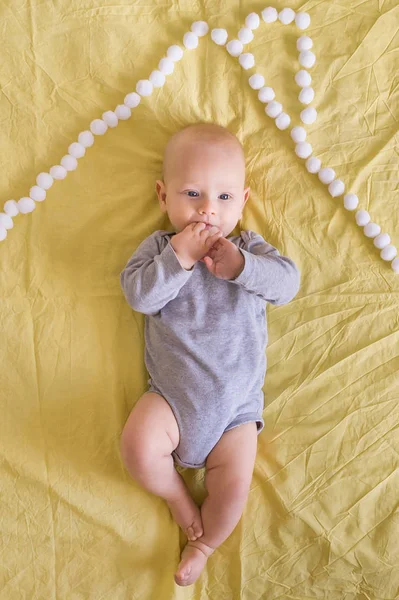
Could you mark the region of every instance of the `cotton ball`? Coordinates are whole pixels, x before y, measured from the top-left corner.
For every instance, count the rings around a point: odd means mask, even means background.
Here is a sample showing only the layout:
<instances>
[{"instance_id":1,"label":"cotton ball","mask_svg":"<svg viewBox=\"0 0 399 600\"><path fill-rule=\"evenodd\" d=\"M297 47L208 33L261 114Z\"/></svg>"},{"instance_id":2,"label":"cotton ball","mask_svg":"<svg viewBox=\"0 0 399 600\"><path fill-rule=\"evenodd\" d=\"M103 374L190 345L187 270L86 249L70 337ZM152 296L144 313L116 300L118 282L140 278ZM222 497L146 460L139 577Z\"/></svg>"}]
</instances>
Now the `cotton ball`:
<instances>
[{"instance_id":1,"label":"cotton ball","mask_svg":"<svg viewBox=\"0 0 399 600\"><path fill-rule=\"evenodd\" d=\"M85 147L85 148L90 147L94 144L94 137L91 131L86 130L86 131L81 132L78 137L78 141L81 145Z\"/></svg>"},{"instance_id":2,"label":"cotton ball","mask_svg":"<svg viewBox=\"0 0 399 600\"><path fill-rule=\"evenodd\" d=\"M314 53L309 50L307 50L305 51L300 52L299 57L299 62L302 66L306 68L312 68L316 61L316 57Z\"/></svg>"},{"instance_id":3,"label":"cotton ball","mask_svg":"<svg viewBox=\"0 0 399 600\"><path fill-rule=\"evenodd\" d=\"M41 173L37 176L36 181L37 185L42 188L46 190L50 188L53 184L53 177L47 173Z\"/></svg>"},{"instance_id":4,"label":"cotton ball","mask_svg":"<svg viewBox=\"0 0 399 600\"><path fill-rule=\"evenodd\" d=\"M324 168L322 169L321 169L318 175L319 178L322 183L327 185L329 184L335 179L336 175L335 171L331 168Z\"/></svg>"},{"instance_id":5,"label":"cotton ball","mask_svg":"<svg viewBox=\"0 0 399 600\"><path fill-rule=\"evenodd\" d=\"M198 46L199 42L198 36L196 35L192 32L186 32L183 38L183 42L184 46L188 49L194 49Z\"/></svg>"},{"instance_id":6,"label":"cotton ball","mask_svg":"<svg viewBox=\"0 0 399 600\"><path fill-rule=\"evenodd\" d=\"M382 259L386 261L390 261L396 257L397 253L397 249L396 247L392 245L388 245L381 250L380 255Z\"/></svg>"},{"instance_id":7,"label":"cotton ball","mask_svg":"<svg viewBox=\"0 0 399 600\"><path fill-rule=\"evenodd\" d=\"M32 199L28 197L22 197L18 202L18 207L21 214L27 214L34 211L36 207L35 203Z\"/></svg>"},{"instance_id":8,"label":"cotton ball","mask_svg":"<svg viewBox=\"0 0 399 600\"><path fill-rule=\"evenodd\" d=\"M136 90L139 95L144 96L150 96L153 90L153 84L148 80L139 80L136 85Z\"/></svg>"},{"instance_id":9,"label":"cotton ball","mask_svg":"<svg viewBox=\"0 0 399 600\"><path fill-rule=\"evenodd\" d=\"M305 141L307 136L306 130L303 127L299 126L295 126L291 131L291 137L293 141L297 143Z\"/></svg>"},{"instance_id":10,"label":"cotton ball","mask_svg":"<svg viewBox=\"0 0 399 600\"><path fill-rule=\"evenodd\" d=\"M253 74L249 79L249 84L251 88L257 90L263 87L265 82L265 80L263 76L259 74Z\"/></svg>"},{"instance_id":11,"label":"cotton ball","mask_svg":"<svg viewBox=\"0 0 399 600\"><path fill-rule=\"evenodd\" d=\"M366 237L373 238L374 238L381 233L381 228L379 225L372 222L369 222L364 228L364 233Z\"/></svg>"},{"instance_id":12,"label":"cotton ball","mask_svg":"<svg viewBox=\"0 0 399 600\"><path fill-rule=\"evenodd\" d=\"M266 103L272 101L275 97L275 93L272 87L264 87L262 88L261 88L258 94L258 97L261 102Z\"/></svg>"},{"instance_id":13,"label":"cotton ball","mask_svg":"<svg viewBox=\"0 0 399 600\"><path fill-rule=\"evenodd\" d=\"M310 16L308 13L302 12L300 12L296 14L295 18L295 22L298 28L302 30L303 30L309 27L311 21Z\"/></svg>"},{"instance_id":14,"label":"cotton ball","mask_svg":"<svg viewBox=\"0 0 399 600\"><path fill-rule=\"evenodd\" d=\"M72 171L76 169L78 165L77 159L71 155L67 154L61 159L60 164L68 171ZM37 200L37 198L33 198L31 193L30 196L35 200Z\"/></svg>"},{"instance_id":15,"label":"cotton ball","mask_svg":"<svg viewBox=\"0 0 399 600\"><path fill-rule=\"evenodd\" d=\"M166 79L165 75L160 71L159 70L155 70L150 74L149 79L154 87L158 88L162 87L165 83Z\"/></svg>"},{"instance_id":16,"label":"cotton ball","mask_svg":"<svg viewBox=\"0 0 399 600\"><path fill-rule=\"evenodd\" d=\"M117 106L114 111L117 118L121 120L126 120L130 118L131 116L131 112L130 108L123 104L124 105L117 105Z\"/></svg>"},{"instance_id":17,"label":"cotton ball","mask_svg":"<svg viewBox=\"0 0 399 600\"><path fill-rule=\"evenodd\" d=\"M282 104L278 102L273 100L265 107L265 111L268 116L272 118L276 118L282 111L283 109Z\"/></svg>"},{"instance_id":18,"label":"cotton ball","mask_svg":"<svg viewBox=\"0 0 399 600\"><path fill-rule=\"evenodd\" d=\"M7 230L3 227L0 226L0 241L4 241L6 239L7 235Z\"/></svg>"},{"instance_id":19,"label":"cotton ball","mask_svg":"<svg viewBox=\"0 0 399 600\"><path fill-rule=\"evenodd\" d=\"M278 129L283 130L287 129L289 127L291 120L288 114L287 114L283 112L276 118L275 122Z\"/></svg>"},{"instance_id":20,"label":"cotton ball","mask_svg":"<svg viewBox=\"0 0 399 600\"><path fill-rule=\"evenodd\" d=\"M168 75L174 72L174 62L169 58L163 57L160 61L158 67L161 72L165 75Z\"/></svg>"},{"instance_id":21,"label":"cotton ball","mask_svg":"<svg viewBox=\"0 0 399 600\"><path fill-rule=\"evenodd\" d=\"M315 94L313 88L309 87L303 87L298 97L300 102L307 105L311 103L313 101Z\"/></svg>"},{"instance_id":22,"label":"cotton ball","mask_svg":"<svg viewBox=\"0 0 399 600\"><path fill-rule=\"evenodd\" d=\"M67 170L63 167L59 165L56 165L50 168L50 174L53 178L57 180L61 180L65 178L67 175Z\"/></svg>"},{"instance_id":23,"label":"cotton ball","mask_svg":"<svg viewBox=\"0 0 399 600\"><path fill-rule=\"evenodd\" d=\"M332 197L336 197L340 196L344 193L345 189L345 185L343 181L339 179L337 179L330 183L328 190Z\"/></svg>"},{"instance_id":24,"label":"cotton ball","mask_svg":"<svg viewBox=\"0 0 399 600\"><path fill-rule=\"evenodd\" d=\"M68 153L72 156L76 158L80 158L84 156L86 151L85 147L80 143L76 142L73 142L68 148Z\"/></svg>"},{"instance_id":25,"label":"cotton ball","mask_svg":"<svg viewBox=\"0 0 399 600\"><path fill-rule=\"evenodd\" d=\"M399 258L395 258L392 262L391 266L394 271L394 272L399 273Z\"/></svg>"},{"instance_id":26,"label":"cotton ball","mask_svg":"<svg viewBox=\"0 0 399 600\"><path fill-rule=\"evenodd\" d=\"M135 92L133 92L126 95L124 100L124 104L128 107L130 108L134 108L139 105L139 104L141 100L141 96ZM161 65L162 60L168 61L172 64L174 69L174 62L169 59L163 58L165 59L161 59L160 63Z\"/></svg>"},{"instance_id":27,"label":"cotton ball","mask_svg":"<svg viewBox=\"0 0 399 600\"><path fill-rule=\"evenodd\" d=\"M345 209L349 210L353 210L357 208L359 201L357 195L351 193L344 195L344 205Z\"/></svg>"},{"instance_id":28,"label":"cotton ball","mask_svg":"<svg viewBox=\"0 0 399 600\"><path fill-rule=\"evenodd\" d=\"M110 111L107 111L102 114L102 118L107 125L112 128L116 127L118 124L118 118L115 112L108 110Z\"/></svg>"},{"instance_id":29,"label":"cotton ball","mask_svg":"<svg viewBox=\"0 0 399 600\"><path fill-rule=\"evenodd\" d=\"M14 224L12 218L8 215L4 213L0 213L0 227L7 229L9 229L13 228Z\"/></svg>"},{"instance_id":30,"label":"cotton ball","mask_svg":"<svg viewBox=\"0 0 399 600\"><path fill-rule=\"evenodd\" d=\"M209 28L208 24L204 21L197 21L192 23L191 27L191 31L197 36L201 37L207 34L209 30Z\"/></svg>"},{"instance_id":31,"label":"cotton ball","mask_svg":"<svg viewBox=\"0 0 399 600\"><path fill-rule=\"evenodd\" d=\"M304 159L309 157L312 153L313 150L311 145L307 142L301 142L296 145L295 150L297 156Z\"/></svg>"},{"instance_id":32,"label":"cotton ball","mask_svg":"<svg viewBox=\"0 0 399 600\"><path fill-rule=\"evenodd\" d=\"M366 225L370 222L371 218L368 212L364 210L360 210L356 213L355 217L357 225L361 226L365 226Z\"/></svg>"},{"instance_id":33,"label":"cotton ball","mask_svg":"<svg viewBox=\"0 0 399 600\"><path fill-rule=\"evenodd\" d=\"M278 17L282 24L290 24L295 18L295 11L290 8L285 8L279 13Z\"/></svg>"},{"instance_id":34,"label":"cotton ball","mask_svg":"<svg viewBox=\"0 0 399 600\"><path fill-rule=\"evenodd\" d=\"M267 23L271 23L276 21L278 18L278 12L276 8L272 7L267 7L261 12L263 20Z\"/></svg>"},{"instance_id":35,"label":"cotton ball","mask_svg":"<svg viewBox=\"0 0 399 600\"><path fill-rule=\"evenodd\" d=\"M314 123L317 117L317 111L313 107L309 107L305 109L300 113L300 117L303 123L307 124L311 124Z\"/></svg>"},{"instance_id":36,"label":"cotton ball","mask_svg":"<svg viewBox=\"0 0 399 600\"><path fill-rule=\"evenodd\" d=\"M309 173L315 174L319 172L321 165L321 161L319 158L311 156L306 162L305 165Z\"/></svg>"},{"instance_id":37,"label":"cotton ball","mask_svg":"<svg viewBox=\"0 0 399 600\"><path fill-rule=\"evenodd\" d=\"M246 17L245 22L246 27L252 30L256 29L259 27L260 21L258 14L253 12L254 13L251 13Z\"/></svg>"},{"instance_id":38,"label":"cotton ball","mask_svg":"<svg viewBox=\"0 0 399 600\"><path fill-rule=\"evenodd\" d=\"M46 191L38 186L33 186L30 190L29 196L35 201L44 201L46 197Z\"/></svg>"},{"instance_id":39,"label":"cotton ball","mask_svg":"<svg viewBox=\"0 0 399 600\"><path fill-rule=\"evenodd\" d=\"M386 233L381 233L375 237L374 242L373 242L375 247L379 249L383 249L385 247L390 244L391 240L390 236Z\"/></svg>"},{"instance_id":40,"label":"cotton ball","mask_svg":"<svg viewBox=\"0 0 399 600\"><path fill-rule=\"evenodd\" d=\"M167 57L174 61L175 62L181 59L182 58L184 53L181 47L177 45L173 45L168 48L167 53Z\"/></svg>"},{"instance_id":41,"label":"cotton ball","mask_svg":"<svg viewBox=\"0 0 399 600\"><path fill-rule=\"evenodd\" d=\"M244 53L239 56L239 62L242 67L247 70L253 67L255 63L255 59L253 54L249 53Z\"/></svg>"},{"instance_id":42,"label":"cotton ball","mask_svg":"<svg viewBox=\"0 0 399 600\"><path fill-rule=\"evenodd\" d=\"M218 45L223 45L227 42L228 35L227 31L224 29L213 29L211 33L211 39Z\"/></svg>"},{"instance_id":43,"label":"cotton ball","mask_svg":"<svg viewBox=\"0 0 399 600\"><path fill-rule=\"evenodd\" d=\"M307 71L302 69L302 70L298 71L295 76L295 80L298 86L303 87L307 87L311 85L312 80L311 76Z\"/></svg>"},{"instance_id":44,"label":"cotton ball","mask_svg":"<svg viewBox=\"0 0 399 600\"><path fill-rule=\"evenodd\" d=\"M106 123L102 120L100 119L96 119L91 122L90 127L90 129L94 135L103 135L107 131L108 127Z\"/></svg>"},{"instance_id":45,"label":"cotton ball","mask_svg":"<svg viewBox=\"0 0 399 600\"><path fill-rule=\"evenodd\" d=\"M238 40L231 40L226 46L227 51L228 51L231 56L236 57L240 55L243 50L243 44Z\"/></svg>"},{"instance_id":46,"label":"cotton ball","mask_svg":"<svg viewBox=\"0 0 399 600\"><path fill-rule=\"evenodd\" d=\"M245 28L241 28L238 34L238 37L240 41L244 44L246 44L252 41L254 37L254 34L253 34L251 29L244 27Z\"/></svg>"},{"instance_id":47,"label":"cotton ball","mask_svg":"<svg viewBox=\"0 0 399 600\"><path fill-rule=\"evenodd\" d=\"M13 217L17 216L19 214L19 210L17 202L14 200L9 200L5 203L4 207L4 211L8 216Z\"/></svg>"},{"instance_id":48,"label":"cotton ball","mask_svg":"<svg viewBox=\"0 0 399 600\"><path fill-rule=\"evenodd\" d=\"M304 35L300 37L299 37L296 44L297 49L299 52L309 50L313 47L313 42L311 38L308 36Z\"/></svg>"}]
</instances>

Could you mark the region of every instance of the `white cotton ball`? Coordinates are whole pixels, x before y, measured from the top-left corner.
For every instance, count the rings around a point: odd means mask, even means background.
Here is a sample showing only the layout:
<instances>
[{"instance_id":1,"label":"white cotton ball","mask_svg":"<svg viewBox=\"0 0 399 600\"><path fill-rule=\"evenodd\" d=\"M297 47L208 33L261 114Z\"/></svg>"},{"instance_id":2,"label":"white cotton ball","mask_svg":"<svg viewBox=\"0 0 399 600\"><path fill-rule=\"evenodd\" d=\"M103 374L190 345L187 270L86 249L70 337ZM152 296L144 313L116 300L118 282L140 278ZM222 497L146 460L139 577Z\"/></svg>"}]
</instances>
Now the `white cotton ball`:
<instances>
[{"instance_id":1,"label":"white cotton ball","mask_svg":"<svg viewBox=\"0 0 399 600\"><path fill-rule=\"evenodd\" d=\"M319 172L321 165L321 161L319 158L311 156L306 162L305 165L309 173L315 174Z\"/></svg>"},{"instance_id":2,"label":"white cotton ball","mask_svg":"<svg viewBox=\"0 0 399 600\"><path fill-rule=\"evenodd\" d=\"M227 43L226 48L230 55L234 57L236 57L240 55L243 50L243 44L238 40L231 40L231 41Z\"/></svg>"},{"instance_id":3,"label":"white cotton ball","mask_svg":"<svg viewBox=\"0 0 399 600\"><path fill-rule=\"evenodd\" d=\"M310 87L303 87L298 97L300 102L307 105L311 103L313 101L315 94L314 90Z\"/></svg>"},{"instance_id":4,"label":"white cotton ball","mask_svg":"<svg viewBox=\"0 0 399 600\"><path fill-rule=\"evenodd\" d=\"M17 202L14 200L7 200L4 206L4 211L8 216L13 217L17 216L19 214L19 210Z\"/></svg>"},{"instance_id":5,"label":"white cotton ball","mask_svg":"<svg viewBox=\"0 0 399 600\"><path fill-rule=\"evenodd\" d=\"M363 226L363 227L369 223L371 219L371 218L368 212L364 210L358 210L355 216L356 222L358 226Z\"/></svg>"},{"instance_id":6,"label":"white cotton ball","mask_svg":"<svg viewBox=\"0 0 399 600\"><path fill-rule=\"evenodd\" d=\"M301 142L296 145L295 150L296 153L298 157L305 159L309 157L312 153L313 150L311 145L307 142Z\"/></svg>"},{"instance_id":7,"label":"white cotton ball","mask_svg":"<svg viewBox=\"0 0 399 600\"><path fill-rule=\"evenodd\" d=\"M303 30L309 27L311 20L310 15L304 12L300 12L296 14L295 18L295 22L298 28L302 30Z\"/></svg>"},{"instance_id":8,"label":"white cotton ball","mask_svg":"<svg viewBox=\"0 0 399 600\"><path fill-rule=\"evenodd\" d=\"M316 61L316 57L314 53L309 50L307 50L305 51L300 52L299 57L299 62L302 66L306 68L312 68Z\"/></svg>"},{"instance_id":9,"label":"white cotton ball","mask_svg":"<svg viewBox=\"0 0 399 600\"><path fill-rule=\"evenodd\" d=\"M265 111L268 116L272 118L276 118L282 111L283 109L282 104L278 102L273 100L265 107Z\"/></svg>"},{"instance_id":10,"label":"white cotton ball","mask_svg":"<svg viewBox=\"0 0 399 600\"><path fill-rule=\"evenodd\" d=\"M211 33L211 39L218 45L223 45L227 42L228 35L227 31L224 29L213 29Z\"/></svg>"},{"instance_id":11,"label":"white cotton ball","mask_svg":"<svg viewBox=\"0 0 399 600\"><path fill-rule=\"evenodd\" d=\"M331 168L324 168L322 169L321 169L318 175L319 178L322 183L327 185L329 184L335 179L336 175L335 171Z\"/></svg>"},{"instance_id":12,"label":"white cotton ball","mask_svg":"<svg viewBox=\"0 0 399 600\"><path fill-rule=\"evenodd\" d=\"M340 196L344 193L345 189L345 185L343 181L339 179L337 179L330 183L328 190L332 197L336 197Z\"/></svg>"},{"instance_id":13,"label":"white cotton ball","mask_svg":"<svg viewBox=\"0 0 399 600\"><path fill-rule=\"evenodd\" d=\"M252 30L256 29L259 27L260 21L258 14L253 12L254 13L251 13L246 17L245 22L246 27Z\"/></svg>"},{"instance_id":14,"label":"white cotton ball","mask_svg":"<svg viewBox=\"0 0 399 600\"><path fill-rule=\"evenodd\" d=\"M379 225L372 222L369 222L364 228L364 232L365 236L370 238L374 238L379 235L381 231L381 227Z\"/></svg>"},{"instance_id":15,"label":"white cotton ball","mask_svg":"<svg viewBox=\"0 0 399 600\"><path fill-rule=\"evenodd\" d=\"M86 131L81 132L78 137L78 141L81 145L85 147L85 148L90 147L94 144L94 137L91 131L86 130Z\"/></svg>"},{"instance_id":16,"label":"white cotton ball","mask_svg":"<svg viewBox=\"0 0 399 600\"><path fill-rule=\"evenodd\" d=\"M283 112L276 118L275 122L278 129L283 130L287 129L289 127L291 120L288 114L287 114Z\"/></svg>"},{"instance_id":17,"label":"white cotton ball","mask_svg":"<svg viewBox=\"0 0 399 600\"><path fill-rule=\"evenodd\" d=\"M386 261L390 261L396 257L397 253L397 249L396 247L392 245L388 245L381 250L380 255L382 259Z\"/></svg>"},{"instance_id":18,"label":"white cotton ball","mask_svg":"<svg viewBox=\"0 0 399 600\"><path fill-rule=\"evenodd\" d=\"M50 174L53 178L57 180L61 180L65 178L67 175L67 170L63 167L60 165L56 165L50 168Z\"/></svg>"},{"instance_id":19,"label":"white cotton ball","mask_svg":"<svg viewBox=\"0 0 399 600\"><path fill-rule=\"evenodd\" d=\"M13 228L14 224L12 218L8 215L5 213L0 213L0 227L7 229L7 230Z\"/></svg>"},{"instance_id":20,"label":"white cotton ball","mask_svg":"<svg viewBox=\"0 0 399 600\"><path fill-rule=\"evenodd\" d=\"M391 240L390 236L386 233L381 233L375 237L374 242L373 242L375 247L379 249L383 249L385 247L390 244Z\"/></svg>"},{"instance_id":21,"label":"white cotton ball","mask_svg":"<svg viewBox=\"0 0 399 600\"><path fill-rule=\"evenodd\" d=\"M399 258L395 258L392 262L391 266L395 273L399 273Z\"/></svg>"},{"instance_id":22,"label":"white cotton ball","mask_svg":"<svg viewBox=\"0 0 399 600\"><path fill-rule=\"evenodd\" d=\"M68 148L68 152L71 156L76 158L80 158L84 156L86 151L85 147L80 143L76 142L73 142Z\"/></svg>"},{"instance_id":23,"label":"white cotton ball","mask_svg":"<svg viewBox=\"0 0 399 600\"><path fill-rule=\"evenodd\" d=\"M359 201L357 195L353 194L354 193L349 193L344 196L344 205L345 209L349 210L353 210L357 208Z\"/></svg>"},{"instance_id":24,"label":"white cotton ball","mask_svg":"<svg viewBox=\"0 0 399 600\"><path fill-rule=\"evenodd\" d=\"M165 75L168 75L174 72L174 62L169 58L163 57L160 61L158 67L161 72Z\"/></svg>"},{"instance_id":25,"label":"white cotton ball","mask_svg":"<svg viewBox=\"0 0 399 600\"><path fill-rule=\"evenodd\" d=\"M103 135L107 131L108 127L106 123L102 120L100 119L96 119L91 122L90 127L90 129L94 135Z\"/></svg>"},{"instance_id":26,"label":"white cotton ball","mask_svg":"<svg viewBox=\"0 0 399 600\"><path fill-rule=\"evenodd\" d=\"M103 121L110 127L113 128L117 126L118 124L118 118L115 112L110 110L103 113L102 116Z\"/></svg>"},{"instance_id":27,"label":"white cotton ball","mask_svg":"<svg viewBox=\"0 0 399 600\"><path fill-rule=\"evenodd\" d=\"M272 87L264 87L262 88L261 88L258 94L258 97L261 102L266 103L272 101L275 97L275 93Z\"/></svg>"},{"instance_id":28,"label":"white cotton ball","mask_svg":"<svg viewBox=\"0 0 399 600\"><path fill-rule=\"evenodd\" d=\"M197 36L201 37L207 34L209 30L209 28L208 24L204 21L197 21L192 23L191 27L191 31Z\"/></svg>"},{"instance_id":29,"label":"white cotton ball","mask_svg":"<svg viewBox=\"0 0 399 600\"><path fill-rule=\"evenodd\" d=\"M141 96L135 92L133 92L126 95L124 100L124 104L128 107L130 108L134 108L139 105L139 104L141 100ZM162 63L162 60L170 60L165 58L161 60ZM170 61L172 65L174 65L173 61Z\"/></svg>"},{"instance_id":30,"label":"white cotton ball","mask_svg":"<svg viewBox=\"0 0 399 600\"><path fill-rule=\"evenodd\" d=\"M161 87L165 84L166 78L164 74L160 71L159 70L155 70L150 74L149 79L154 87L158 88Z\"/></svg>"},{"instance_id":31,"label":"white cotton ball","mask_svg":"<svg viewBox=\"0 0 399 600\"><path fill-rule=\"evenodd\" d=\"M305 70L301 69L303 70L298 71L295 76L295 80L298 86L303 87L309 87L311 84L312 79L310 74Z\"/></svg>"},{"instance_id":32,"label":"white cotton ball","mask_svg":"<svg viewBox=\"0 0 399 600\"><path fill-rule=\"evenodd\" d=\"M285 8L279 13L278 17L282 24L290 24L295 18L295 13L293 9L289 8Z\"/></svg>"},{"instance_id":33,"label":"white cotton ball","mask_svg":"<svg viewBox=\"0 0 399 600\"><path fill-rule=\"evenodd\" d=\"M120 120L126 120L130 118L131 116L131 109L125 105L124 104L122 105L117 105L114 112L115 112L116 117Z\"/></svg>"},{"instance_id":34,"label":"white cotton ball","mask_svg":"<svg viewBox=\"0 0 399 600\"><path fill-rule=\"evenodd\" d=\"M239 62L242 67L247 70L253 67L255 63L255 59L253 54L249 53L244 53L239 56Z\"/></svg>"},{"instance_id":35,"label":"white cotton ball","mask_svg":"<svg viewBox=\"0 0 399 600\"><path fill-rule=\"evenodd\" d=\"M0 226L0 241L4 241L6 239L7 235L7 230L3 227Z\"/></svg>"},{"instance_id":36,"label":"white cotton ball","mask_svg":"<svg viewBox=\"0 0 399 600\"><path fill-rule=\"evenodd\" d=\"M263 76L259 74L253 74L249 79L249 84L251 88L257 90L263 87L265 82L265 80Z\"/></svg>"},{"instance_id":37,"label":"white cotton ball","mask_svg":"<svg viewBox=\"0 0 399 600\"><path fill-rule=\"evenodd\" d=\"M194 49L198 46L199 42L198 36L196 35L192 32L186 32L183 38L183 45L188 49Z\"/></svg>"},{"instance_id":38,"label":"white cotton ball","mask_svg":"<svg viewBox=\"0 0 399 600\"><path fill-rule=\"evenodd\" d=\"M53 184L53 177L48 173L41 173L37 176L36 181L37 185L42 188L46 190L50 188Z\"/></svg>"},{"instance_id":39,"label":"white cotton ball","mask_svg":"<svg viewBox=\"0 0 399 600\"><path fill-rule=\"evenodd\" d=\"M295 126L291 131L291 137L293 141L297 143L305 141L307 136L306 130L303 127L299 126Z\"/></svg>"},{"instance_id":40,"label":"white cotton ball","mask_svg":"<svg viewBox=\"0 0 399 600\"><path fill-rule=\"evenodd\" d=\"M177 45L173 45L168 48L167 53L167 57L174 61L175 62L181 59L182 58L184 53L181 47Z\"/></svg>"},{"instance_id":41,"label":"white cotton ball","mask_svg":"<svg viewBox=\"0 0 399 600\"><path fill-rule=\"evenodd\" d=\"M240 41L244 44L246 44L252 41L254 37L254 34L253 34L251 29L244 27L245 28L241 28L238 34L238 37Z\"/></svg>"},{"instance_id":42,"label":"white cotton ball","mask_svg":"<svg viewBox=\"0 0 399 600\"><path fill-rule=\"evenodd\" d=\"M297 49L299 52L309 50L313 47L313 42L311 38L308 36L304 35L300 37L299 37L296 44Z\"/></svg>"},{"instance_id":43,"label":"white cotton ball","mask_svg":"<svg viewBox=\"0 0 399 600\"><path fill-rule=\"evenodd\" d=\"M148 80L139 80L136 85L136 90L138 94L144 97L145 96L150 96L153 90L153 84Z\"/></svg>"},{"instance_id":44,"label":"white cotton ball","mask_svg":"<svg viewBox=\"0 0 399 600\"><path fill-rule=\"evenodd\" d=\"M272 7L267 7L261 12L263 20L267 23L271 23L276 21L278 18L278 12L276 8Z\"/></svg>"},{"instance_id":45,"label":"white cotton ball","mask_svg":"<svg viewBox=\"0 0 399 600\"><path fill-rule=\"evenodd\" d=\"M32 199L28 197L22 197L18 202L18 207L21 214L27 214L34 211L36 207L35 203Z\"/></svg>"},{"instance_id":46,"label":"white cotton ball","mask_svg":"<svg viewBox=\"0 0 399 600\"><path fill-rule=\"evenodd\" d=\"M35 201L39 201L40 202L45 200L46 196L46 191L42 188L38 186L32 186L30 190L29 196Z\"/></svg>"},{"instance_id":47,"label":"white cotton ball","mask_svg":"<svg viewBox=\"0 0 399 600\"><path fill-rule=\"evenodd\" d=\"M303 123L307 124L311 124L315 122L317 118L317 111L313 107L309 107L305 109L300 113L300 117Z\"/></svg>"},{"instance_id":48,"label":"white cotton ball","mask_svg":"<svg viewBox=\"0 0 399 600\"><path fill-rule=\"evenodd\" d=\"M61 159L60 164L68 171L72 171L76 169L78 165L77 159L71 155L67 154ZM30 196L35 200L37 200L37 198L33 198L31 193Z\"/></svg>"}]
</instances>

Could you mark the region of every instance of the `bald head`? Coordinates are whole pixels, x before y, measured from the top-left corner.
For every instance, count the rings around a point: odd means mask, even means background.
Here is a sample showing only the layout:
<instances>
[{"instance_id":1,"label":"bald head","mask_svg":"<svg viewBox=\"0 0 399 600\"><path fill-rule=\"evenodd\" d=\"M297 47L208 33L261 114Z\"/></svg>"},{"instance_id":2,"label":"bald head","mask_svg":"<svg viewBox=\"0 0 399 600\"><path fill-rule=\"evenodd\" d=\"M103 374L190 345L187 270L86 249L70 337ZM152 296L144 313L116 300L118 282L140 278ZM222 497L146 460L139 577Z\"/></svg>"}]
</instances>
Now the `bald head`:
<instances>
[{"instance_id":1,"label":"bald head","mask_svg":"<svg viewBox=\"0 0 399 600\"><path fill-rule=\"evenodd\" d=\"M231 162L234 167L241 170L245 179L245 159L242 146L238 139L224 127L210 123L198 123L186 127L179 131L170 138L165 148L163 166L163 179L165 183L172 177L176 169L181 169L186 161L192 158L199 157L208 149L217 152Z\"/></svg>"}]
</instances>

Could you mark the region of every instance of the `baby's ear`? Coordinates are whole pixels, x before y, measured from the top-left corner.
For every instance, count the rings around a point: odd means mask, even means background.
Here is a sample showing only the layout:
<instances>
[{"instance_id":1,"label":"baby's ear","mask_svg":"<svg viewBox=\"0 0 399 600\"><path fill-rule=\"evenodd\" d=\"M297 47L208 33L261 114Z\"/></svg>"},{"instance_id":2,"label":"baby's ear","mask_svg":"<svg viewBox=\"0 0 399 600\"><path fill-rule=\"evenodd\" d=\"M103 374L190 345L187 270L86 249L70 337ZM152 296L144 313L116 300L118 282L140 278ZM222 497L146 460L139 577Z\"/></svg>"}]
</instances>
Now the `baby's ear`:
<instances>
[{"instance_id":1,"label":"baby's ear","mask_svg":"<svg viewBox=\"0 0 399 600\"><path fill-rule=\"evenodd\" d=\"M245 188L244 189L244 204L245 204L249 197L250 192L250 188L249 186Z\"/></svg>"},{"instance_id":2,"label":"baby's ear","mask_svg":"<svg viewBox=\"0 0 399 600\"><path fill-rule=\"evenodd\" d=\"M156 188L155 186L156 191L160 204L161 208L163 207L165 202L166 196L166 188L164 182L161 180L156 180Z\"/></svg>"}]
</instances>

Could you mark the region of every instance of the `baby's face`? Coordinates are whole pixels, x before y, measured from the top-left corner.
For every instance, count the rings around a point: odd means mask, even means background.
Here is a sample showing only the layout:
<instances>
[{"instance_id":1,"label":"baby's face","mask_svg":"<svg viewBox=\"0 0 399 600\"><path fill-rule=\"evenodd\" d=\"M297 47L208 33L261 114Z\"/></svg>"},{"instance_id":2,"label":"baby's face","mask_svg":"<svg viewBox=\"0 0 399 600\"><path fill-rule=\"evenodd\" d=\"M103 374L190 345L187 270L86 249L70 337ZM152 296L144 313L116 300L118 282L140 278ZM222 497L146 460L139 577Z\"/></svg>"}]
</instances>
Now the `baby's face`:
<instances>
[{"instance_id":1,"label":"baby's face","mask_svg":"<svg viewBox=\"0 0 399 600\"><path fill-rule=\"evenodd\" d=\"M218 227L223 232L223 236L227 237L237 224L249 195L249 188L244 188L245 182L245 165L241 154L230 144L220 144L202 140L194 141L176 149L165 173L165 182L157 181L156 187L162 211L168 213L169 219L177 233L193 222L207 222Z\"/></svg>"}]
</instances>

